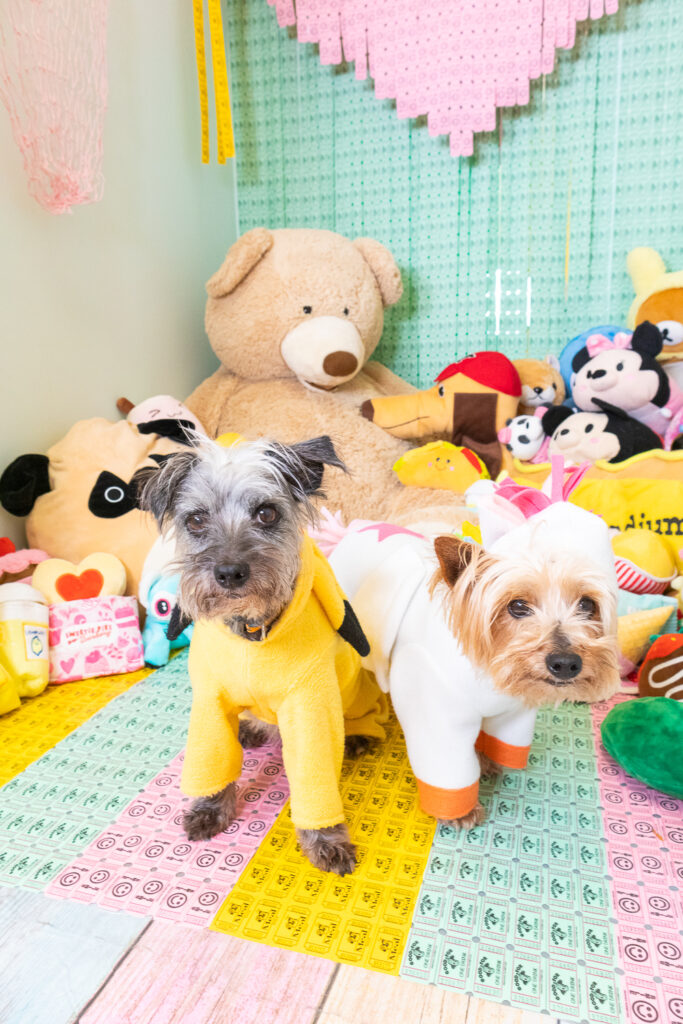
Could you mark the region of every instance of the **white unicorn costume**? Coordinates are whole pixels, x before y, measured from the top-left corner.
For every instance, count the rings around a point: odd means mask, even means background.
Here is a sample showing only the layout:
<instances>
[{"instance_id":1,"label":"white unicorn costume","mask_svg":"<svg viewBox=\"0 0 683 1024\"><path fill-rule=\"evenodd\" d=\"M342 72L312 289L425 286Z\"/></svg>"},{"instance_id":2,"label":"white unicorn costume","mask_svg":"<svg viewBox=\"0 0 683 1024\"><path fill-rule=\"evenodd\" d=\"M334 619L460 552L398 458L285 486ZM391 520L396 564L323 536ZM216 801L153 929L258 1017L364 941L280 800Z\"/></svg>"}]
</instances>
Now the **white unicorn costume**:
<instances>
[{"instance_id":1,"label":"white unicorn costume","mask_svg":"<svg viewBox=\"0 0 683 1024\"><path fill-rule=\"evenodd\" d=\"M439 596L430 597L428 584L438 564L432 543L419 535L389 524L360 522L350 526L329 557L340 585L352 603L372 648L363 664L375 674L380 687L391 694L393 706L402 727L423 810L440 819L454 819L468 814L477 805L480 769L476 751L481 751L506 768L519 769L526 766L537 712L495 688L487 673L471 664L448 627ZM484 546L499 555L529 551L551 560L561 551L571 550L578 562L589 561L593 570L599 566L616 598L617 588L613 555L605 523L595 515L564 501L549 503L527 520L523 512L512 510L518 525L501 527L500 500L487 511L479 505ZM543 505L543 495L535 491L534 504ZM487 544L486 525L496 540Z\"/></svg>"}]
</instances>

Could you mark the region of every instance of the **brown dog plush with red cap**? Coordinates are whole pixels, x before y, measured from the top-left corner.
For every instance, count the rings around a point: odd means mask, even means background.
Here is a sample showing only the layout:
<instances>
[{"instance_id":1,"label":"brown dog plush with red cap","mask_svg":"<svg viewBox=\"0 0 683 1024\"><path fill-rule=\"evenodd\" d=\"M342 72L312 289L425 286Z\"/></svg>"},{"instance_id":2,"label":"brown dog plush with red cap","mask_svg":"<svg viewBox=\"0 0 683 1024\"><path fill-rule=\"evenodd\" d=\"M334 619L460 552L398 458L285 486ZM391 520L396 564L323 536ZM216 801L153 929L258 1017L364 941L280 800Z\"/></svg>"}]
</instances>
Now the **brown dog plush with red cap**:
<instances>
[{"instance_id":1,"label":"brown dog plush with red cap","mask_svg":"<svg viewBox=\"0 0 683 1024\"><path fill-rule=\"evenodd\" d=\"M511 455L498 440L498 432L516 414L521 394L520 377L513 363L502 353L482 351L450 365L439 374L433 387L405 395L377 398L364 402L361 408L362 414L394 436L405 439L441 438L468 448L481 458L494 480L501 469L512 470Z\"/></svg>"}]
</instances>

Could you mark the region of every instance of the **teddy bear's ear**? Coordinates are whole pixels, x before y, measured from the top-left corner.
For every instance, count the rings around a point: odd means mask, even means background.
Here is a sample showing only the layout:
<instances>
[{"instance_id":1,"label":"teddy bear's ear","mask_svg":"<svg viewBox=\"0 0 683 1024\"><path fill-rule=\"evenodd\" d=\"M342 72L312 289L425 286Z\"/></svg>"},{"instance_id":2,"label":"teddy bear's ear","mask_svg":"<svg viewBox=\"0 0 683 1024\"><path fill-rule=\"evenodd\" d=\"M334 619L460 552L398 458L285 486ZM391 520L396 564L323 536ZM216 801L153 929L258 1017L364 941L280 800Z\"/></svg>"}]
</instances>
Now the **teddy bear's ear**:
<instances>
[{"instance_id":1,"label":"teddy bear's ear","mask_svg":"<svg viewBox=\"0 0 683 1024\"><path fill-rule=\"evenodd\" d=\"M221 267L206 283L207 294L212 298L220 298L232 292L251 271L273 245L273 237L271 232L263 227L257 227L248 231L243 235L231 246Z\"/></svg>"},{"instance_id":2,"label":"teddy bear's ear","mask_svg":"<svg viewBox=\"0 0 683 1024\"><path fill-rule=\"evenodd\" d=\"M387 248L374 239L367 237L361 237L354 240L353 243L370 267L375 277L385 307L390 306L398 302L403 293L403 286L399 269L392 255Z\"/></svg>"}]
</instances>

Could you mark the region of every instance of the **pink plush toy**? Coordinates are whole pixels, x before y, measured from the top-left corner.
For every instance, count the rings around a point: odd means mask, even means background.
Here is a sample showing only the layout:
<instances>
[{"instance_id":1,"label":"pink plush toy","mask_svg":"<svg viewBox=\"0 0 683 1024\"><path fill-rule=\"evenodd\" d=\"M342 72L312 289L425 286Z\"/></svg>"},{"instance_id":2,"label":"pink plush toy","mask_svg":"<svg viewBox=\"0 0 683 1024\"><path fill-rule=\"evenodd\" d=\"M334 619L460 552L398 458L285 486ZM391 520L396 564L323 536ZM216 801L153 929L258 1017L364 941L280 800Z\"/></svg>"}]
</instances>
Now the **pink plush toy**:
<instances>
[{"instance_id":1,"label":"pink plush toy","mask_svg":"<svg viewBox=\"0 0 683 1024\"><path fill-rule=\"evenodd\" d=\"M17 551L13 542L8 537L0 537L0 584L4 584L19 581L29 582L33 571L33 567L49 557L46 552L36 549L24 549Z\"/></svg>"}]
</instances>

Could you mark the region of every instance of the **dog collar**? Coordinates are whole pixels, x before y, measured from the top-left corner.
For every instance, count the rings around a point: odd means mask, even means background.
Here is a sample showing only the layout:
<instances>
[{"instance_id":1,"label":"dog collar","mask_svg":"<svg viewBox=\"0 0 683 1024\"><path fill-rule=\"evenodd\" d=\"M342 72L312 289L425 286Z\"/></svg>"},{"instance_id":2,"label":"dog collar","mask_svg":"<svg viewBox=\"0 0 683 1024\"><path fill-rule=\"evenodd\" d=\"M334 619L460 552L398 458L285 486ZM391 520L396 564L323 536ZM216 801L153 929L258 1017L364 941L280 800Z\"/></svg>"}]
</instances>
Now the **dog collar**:
<instances>
[{"instance_id":1,"label":"dog collar","mask_svg":"<svg viewBox=\"0 0 683 1024\"><path fill-rule=\"evenodd\" d=\"M244 634L245 638L251 641L259 641L264 640L272 624L262 624L259 626L251 626L245 622L244 625Z\"/></svg>"}]
</instances>

